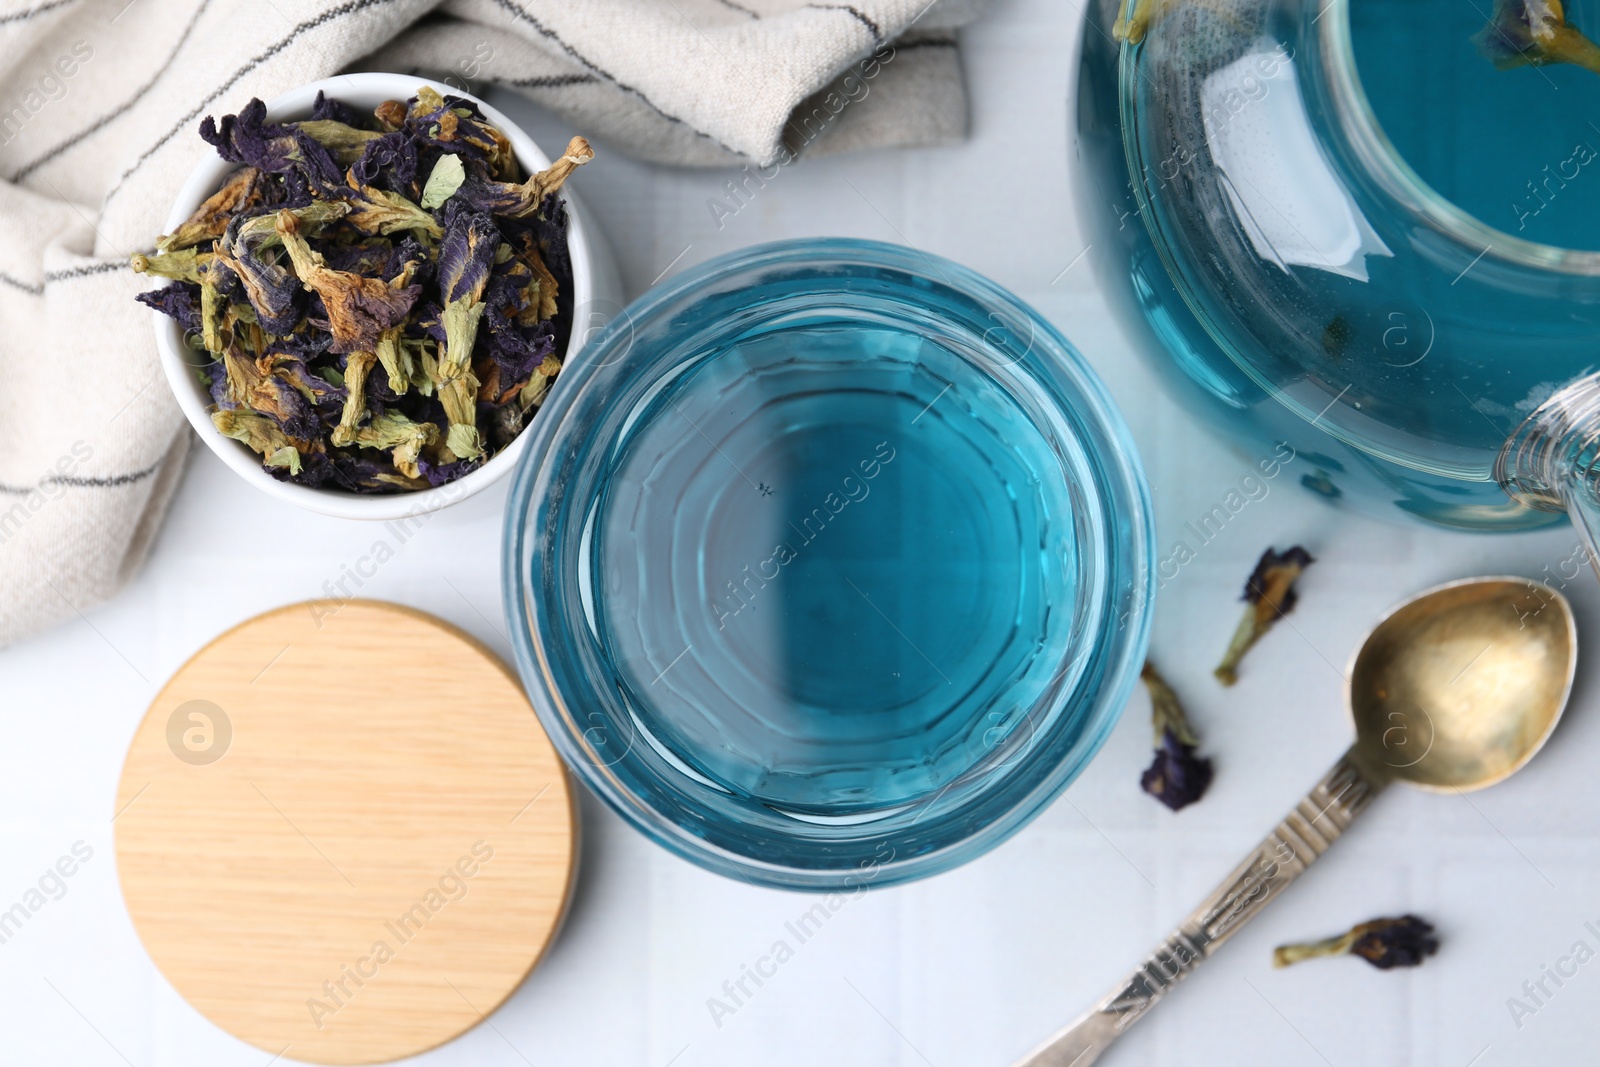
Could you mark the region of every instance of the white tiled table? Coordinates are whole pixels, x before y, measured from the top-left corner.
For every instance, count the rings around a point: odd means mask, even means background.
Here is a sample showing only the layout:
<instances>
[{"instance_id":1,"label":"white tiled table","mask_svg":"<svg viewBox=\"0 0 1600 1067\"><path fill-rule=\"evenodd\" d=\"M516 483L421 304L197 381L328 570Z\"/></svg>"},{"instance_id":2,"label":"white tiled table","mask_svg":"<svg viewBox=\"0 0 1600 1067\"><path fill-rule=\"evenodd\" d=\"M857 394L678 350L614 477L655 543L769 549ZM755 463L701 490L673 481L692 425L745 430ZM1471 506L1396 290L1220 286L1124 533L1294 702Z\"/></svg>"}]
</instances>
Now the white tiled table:
<instances>
[{"instance_id":1,"label":"white tiled table","mask_svg":"<svg viewBox=\"0 0 1600 1067\"><path fill-rule=\"evenodd\" d=\"M492 1022L418 1061L433 1065L803 1065L1001 1067L1111 987L1319 776L1348 742L1339 673L1364 630L1392 600L1436 581L1488 571L1536 575L1570 556L1570 531L1491 539L1377 524L1329 510L1284 478L1240 515L1160 595L1154 652L1186 697L1218 772L1206 801L1176 817L1137 790L1150 745L1146 700L1139 695L1100 757L1056 805L1004 847L954 873L851 901L735 1014L715 1020L706 1002L772 946L813 899L722 880L667 855L585 797L585 862L572 915L552 954ZM1591 712L1593 667L1583 663L1569 715L1551 747L1513 781L1467 799L1391 791L1325 860L1127 1038L1103 1063L1460 1067L1594 1062L1600 962L1586 964L1518 1027L1506 1001L1581 940L1600 950L1585 921L1600 923L1600 722ZM0 948L0 1062L23 1065L263 1067L269 1057L218 1031L176 996L145 956L118 897L109 816L124 749L158 684L210 637L252 613L320 593L383 534L378 528L290 511L247 487L201 449L144 572L110 605L0 654L0 909L11 904L78 840L95 850L67 888ZM1052 0L1002 0L965 35L975 136L959 148L801 161L719 228L707 204L729 175L653 168L605 153L577 183L616 247L631 294L665 271L765 239L836 233L904 242L963 261L1010 287L1062 326L1105 378L1131 423L1151 479L1162 546L1235 484L1251 463L1202 433L1165 395L1106 314L1086 268L1060 273L1083 247L1069 194L1067 93L1079 29L1073 6ZM418 606L464 627L510 658L497 598L502 489L480 495L428 522L360 592ZM1249 658L1240 686L1226 694L1209 680L1244 577L1262 547L1301 541L1317 555L1296 614ZM1418 972L1380 973L1352 959L1271 970L1268 950L1279 941L1331 934L1360 919L1411 910L1433 919L1445 945ZM1600 590L1584 579L1569 586L1586 636L1600 631ZM569 130L523 106L514 113L543 144L561 144Z\"/></svg>"}]
</instances>

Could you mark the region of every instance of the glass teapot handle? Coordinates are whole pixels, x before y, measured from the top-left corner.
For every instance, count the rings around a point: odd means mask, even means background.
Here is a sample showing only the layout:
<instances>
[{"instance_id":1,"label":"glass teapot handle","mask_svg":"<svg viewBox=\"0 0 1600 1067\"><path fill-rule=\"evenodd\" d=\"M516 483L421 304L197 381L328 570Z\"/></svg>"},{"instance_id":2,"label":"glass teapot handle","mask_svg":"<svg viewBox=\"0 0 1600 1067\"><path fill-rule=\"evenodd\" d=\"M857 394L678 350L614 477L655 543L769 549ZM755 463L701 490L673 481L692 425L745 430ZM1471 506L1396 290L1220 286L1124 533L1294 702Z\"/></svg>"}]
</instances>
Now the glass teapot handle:
<instances>
[{"instance_id":1,"label":"glass teapot handle","mask_svg":"<svg viewBox=\"0 0 1600 1067\"><path fill-rule=\"evenodd\" d=\"M1600 482L1600 371L1575 380L1552 395L1521 424L1501 449L1494 466L1494 478L1513 500L1535 509L1567 512L1578 532L1590 566L1600 578Z\"/></svg>"}]
</instances>

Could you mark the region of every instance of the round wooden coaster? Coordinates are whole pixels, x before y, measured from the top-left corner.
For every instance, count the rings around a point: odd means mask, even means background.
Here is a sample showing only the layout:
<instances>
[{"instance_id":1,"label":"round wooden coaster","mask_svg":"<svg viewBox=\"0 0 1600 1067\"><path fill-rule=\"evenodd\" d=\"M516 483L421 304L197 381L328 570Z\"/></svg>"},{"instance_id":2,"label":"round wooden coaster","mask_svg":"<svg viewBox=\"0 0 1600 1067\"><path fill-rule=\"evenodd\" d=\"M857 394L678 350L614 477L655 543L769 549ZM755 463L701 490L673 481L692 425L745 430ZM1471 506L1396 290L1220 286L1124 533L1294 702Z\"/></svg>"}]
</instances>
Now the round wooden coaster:
<instances>
[{"instance_id":1,"label":"round wooden coaster","mask_svg":"<svg viewBox=\"0 0 1600 1067\"><path fill-rule=\"evenodd\" d=\"M331 1064L377 1063L423 1052L470 1029L511 995L549 944L563 915L574 871L577 814L566 773L514 676L479 643L435 618L392 604L359 601L301 603L254 618L218 637L183 666L158 695L134 737L118 790L114 831L122 891L136 928L155 963L180 994L214 1023L272 1055Z\"/></svg>"}]
</instances>

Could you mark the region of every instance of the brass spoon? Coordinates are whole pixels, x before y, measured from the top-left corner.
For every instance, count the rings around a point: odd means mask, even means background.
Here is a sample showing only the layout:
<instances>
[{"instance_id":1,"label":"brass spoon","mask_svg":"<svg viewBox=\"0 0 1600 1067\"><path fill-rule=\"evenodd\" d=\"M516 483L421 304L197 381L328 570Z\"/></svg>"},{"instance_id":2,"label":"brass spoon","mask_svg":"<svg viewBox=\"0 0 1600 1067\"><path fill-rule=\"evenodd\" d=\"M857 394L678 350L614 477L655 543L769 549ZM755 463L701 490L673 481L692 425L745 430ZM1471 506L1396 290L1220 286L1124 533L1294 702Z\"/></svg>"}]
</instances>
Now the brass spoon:
<instances>
[{"instance_id":1,"label":"brass spoon","mask_svg":"<svg viewBox=\"0 0 1600 1067\"><path fill-rule=\"evenodd\" d=\"M1353 745L1306 797L1182 924L1109 996L1014 1067L1086 1067L1179 981L1295 879L1338 838L1377 793L1395 778L1429 791L1457 793L1483 788L1511 776L1541 748L1560 718L1570 690L1576 663L1576 631L1570 607L1559 591L1525 578L1471 578L1433 588L1396 607L1370 632L1352 661L1345 688L1357 736Z\"/></svg>"}]
</instances>

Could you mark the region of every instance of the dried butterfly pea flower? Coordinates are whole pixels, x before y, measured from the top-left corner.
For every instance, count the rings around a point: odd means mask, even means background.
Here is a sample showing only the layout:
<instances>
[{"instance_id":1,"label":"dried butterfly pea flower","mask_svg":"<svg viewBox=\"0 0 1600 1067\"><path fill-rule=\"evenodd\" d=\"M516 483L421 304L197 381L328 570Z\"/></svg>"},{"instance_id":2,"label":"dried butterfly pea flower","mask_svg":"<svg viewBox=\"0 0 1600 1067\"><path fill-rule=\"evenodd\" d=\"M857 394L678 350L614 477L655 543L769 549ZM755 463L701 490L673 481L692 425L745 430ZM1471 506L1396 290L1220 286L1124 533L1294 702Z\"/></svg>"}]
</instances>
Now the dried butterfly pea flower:
<instances>
[{"instance_id":1,"label":"dried butterfly pea flower","mask_svg":"<svg viewBox=\"0 0 1600 1067\"><path fill-rule=\"evenodd\" d=\"M320 421L327 427L331 415L335 425L348 392L342 381L336 383L324 374L314 373L300 355L279 349L280 342L276 342L257 362L266 364L270 372L296 390L312 404Z\"/></svg>"},{"instance_id":2,"label":"dried butterfly pea flower","mask_svg":"<svg viewBox=\"0 0 1600 1067\"><path fill-rule=\"evenodd\" d=\"M1214 776L1211 760L1196 755L1199 742L1175 693L1148 660L1140 674L1150 694L1155 741L1155 755L1152 764L1141 776L1141 787L1174 811L1200 800Z\"/></svg>"},{"instance_id":3,"label":"dried butterfly pea flower","mask_svg":"<svg viewBox=\"0 0 1600 1067\"><path fill-rule=\"evenodd\" d=\"M431 484L424 478L412 478L397 470L394 465L371 450L364 450L358 456L335 451L329 458L333 469L327 479L355 493L390 493L399 490L427 489Z\"/></svg>"},{"instance_id":4,"label":"dried butterfly pea flower","mask_svg":"<svg viewBox=\"0 0 1600 1067\"><path fill-rule=\"evenodd\" d=\"M373 354L384 374L388 389L398 396L405 394L411 387L413 377L417 371L402 340L402 331L397 328L382 333Z\"/></svg>"},{"instance_id":5,"label":"dried butterfly pea flower","mask_svg":"<svg viewBox=\"0 0 1600 1067\"><path fill-rule=\"evenodd\" d=\"M558 313L557 297L559 285L544 258L535 235L530 231L522 231L512 236L517 249L506 266L490 298L491 305L507 308L502 318L515 318L518 326L531 327L542 321L553 319Z\"/></svg>"},{"instance_id":6,"label":"dried butterfly pea flower","mask_svg":"<svg viewBox=\"0 0 1600 1067\"><path fill-rule=\"evenodd\" d=\"M242 442L262 456L265 466L284 469L297 474L301 467L302 449L289 439L271 418L241 407L212 412L212 423L226 436ZM308 451L313 447L307 442L304 449Z\"/></svg>"},{"instance_id":7,"label":"dried butterfly pea flower","mask_svg":"<svg viewBox=\"0 0 1600 1067\"><path fill-rule=\"evenodd\" d=\"M130 257L130 266L137 273L187 282L199 283L204 272L208 270L213 254L190 247L177 251L161 253L151 256L136 254Z\"/></svg>"},{"instance_id":8,"label":"dried butterfly pea flower","mask_svg":"<svg viewBox=\"0 0 1600 1067\"><path fill-rule=\"evenodd\" d=\"M1293 585L1305 568L1315 561L1302 546L1295 546L1280 555L1270 548L1263 553L1247 582L1241 599L1249 604L1214 674L1224 686L1236 684L1238 666L1247 651L1284 615L1292 611L1299 597Z\"/></svg>"},{"instance_id":9,"label":"dried butterfly pea flower","mask_svg":"<svg viewBox=\"0 0 1600 1067\"><path fill-rule=\"evenodd\" d=\"M1570 63L1600 73L1600 47L1567 22L1561 0L1497 0L1491 20L1472 38L1480 52L1501 70L1558 63Z\"/></svg>"},{"instance_id":10,"label":"dried butterfly pea flower","mask_svg":"<svg viewBox=\"0 0 1600 1067\"><path fill-rule=\"evenodd\" d=\"M501 366L521 381L543 357L542 336L537 329L539 320L553 318L556 312L553 301L549 315L535 317L543 302L540 296L540 279L524 259L512 252L509 245L502 245L500 249L508 255L493 267L484 300L490 353Z\"/></svg>"},{"instance_id":11,"label":"dried butterfly pea flower","mask_svg":"<svg viewBox=\"0 0 1600 1067\"><path fill-rule=\"evenodd\" d=\"M394 131L370 141L364 146L362 155L349 167L349 179L357 186L375 186L394 192L404 192L417 180L419 168L419 148L405 131Z\"/></svg>"},{"instance_id":12,"label":"dried butterfly pea flower","mask_svg":"<svg viewBox=\"0 0 1600 1067\"><path fill-rule=\"evenodd\" d=\"M176 321L187 335L198 335L201 329L200 314L200 285L179 283L161 288L146 291L137 295L136 299L150 307L167 315Z\"/></svg>"},{"instance_id":13,"label":"dried butterfly pea flower","mask_svg":"<svg viewBox=\"0 0 1600 1067\"><path fill-rule=\"evenodd\" d=\"M237 277L227 270L219 258L214 258L200 279L200 337L207 352L220 359L227 346L227 342L224 336L224 320L228 317L231 307L225 290L239 283Z\"/></svg>"},{"instance_id":14,"label":"dried butterfly pea flower","mask_svg":"<svg viewBox=\"0 0 1600 1067\"><path fill-rule=\"evenodd\" d=\"M277 215L277 230L301 284L321 297L328 313L329 326L333 339L332 351L338 353L372 350L382 332L401 323L421 292L420 286L392 287L385 281L327 267L321 254L313 250L299 231L299 221L292 211L284 210Z\"/></svg>"},{"instance_id":15,"label":"dried butterfly pea flower","mask_svg":"<svg viewBox=\"0 0 1600 1067\"><path fill-rule=\"evenodd\" d=\"M548 168L533 175L524 183L510 183L472 178L461 186L461 195L481 211L516 218L528 216L539 210L547 196L557 191L574 170L594 157L593 149L583 137L572 137L563 155Z\"/></svg>"},{"instance_id":16,"label":"dried butterfly pea flower","mask_svg":"<svg viewBox=\"0 0 1600 1067\"><path fill-rule=\"evenodd\" d=\"M382 132L362 130L342 122L331 120L310 120L291 124L295 129L308 135L331 154L338 165L347 168L364 155L367 144L383 137Z\"/></svg>"},{"instance_id":17,"label":"dried butterfly pea flower","mask_svg":"<svg viewBox=\"0 0 1600 1067\"><path fill-rule=\"evenodd\" d=\"M426 488L464 475L520 433L562 366L556 356L571 329L569 220L555 190L576 164L570 158L521 183L508 140L465 101L424 90L409 106L389 101L367 117L332 98L320 95L305 122L270 123L259 101L202 129L223 157L245 165L156 251L132 261L143 273L180 279L139 299L174 318L210 359L195 370L215 403L218 428L255 450L274 477L304 485L377 493ZM521 192L503 197L503 214L475 209L469 187L488 189L492 182Z\"/></svg>"},{"instance_id":18,"label":"dried butterfly pea flower","mask_svg":"<svg viewBox=\"0 0 1600 1067\"><path fill-rule=\"evenodd\" d=\"M471 370L471 358L484 308L482 298L500 242L498 230L489 216L461 205L447 213L447 228L440 249L438 265L439 285L444 301L441 319L445 335L436 381L449 423L445 446L458 458L471 459L483 454L483 446L476 424L475 396L479 384Z\"/></svg>"},{"instance_id":19,"label":"dried butterfly pea flower","mask_svg":"<svg viewBox=\"0 0 1600 1067\"><path fill-rule=\"evenodd\" d=\"M459 98L442 96L432 89L420 89L405 121L406 129L418 144L437 149L483 165L490 177L507 177L514 171L514 156L508 139L497 129L477 115L472 107Z\"/></svg>"},{"instance_id":20,"label":"dried butterfly pea flower","mask_svg":"<svg viewBox=\"0 0 1600 1067\"><path fill-rule=\"evenodd\" d=\"M336 244L323 249L324 259L328 266L338 270L374 277L387 276L390 272L386 268L394 252L394 245L389 240L358 240L348 244Z\"/></svg>"},{"instance_id":21,"label":"dried butterfly pea flower","mask_svg":"<svg viewBox=\"0 0 1600 1067\"><path fill-rule=\"evenodd\" d=\"M558 310L557 300L559 285L554 275L536 249L531 249L526 253L527 261L536 275L535 285L538 299L537 304L531 303L521 319L524 326L554 318Z\"/></svg>"},{"instance_id":22,"label":"dried butterfly pea flower","mask_svg":"<svg viewBox=\"0 0 1600 1067\"><path fill-rule=\"evenodd\" d=\"M229 345L223 356L223 394L232 407L242 407L272 419L287 437L313 440L320 435L321 425L313 405L287 378L276 373L271 356L263 357L264 338L258 326L245 322L237 322L229 331Z\"/></svg>"},{"instance_id":23,"label":"dried butterfly pea flower","mask_svg":"<svg viewBox=\"0 0 1600 1067\"><path fill-rule=\"evenodd\" d=\"M519 387L554 354L555 340L554 334L535 334L531 338L513 330L490 329L487 340L489 352L498 380L495 391L500 392ZM491 318L494 313L491 306Z\"/></svg>"},{"instance_id":24,"label":"dried butterfly pea flower","mask_svg":"<svg viewBox=\"0 0 1600 1067\"><path fill-rule=\"evenodd\" d=\"M414 230L436 240L442 236L442 230L437 220L418 205L402 195L372 186L361 186L356 188L340 190L339 195L347 199L352 206L347 220L364 233L386 235L409 230Z\"/></svg>"},{"instance_id":25,"label":"dried butterfly pea flower","mask_svg":"<svg viewBox=\"0 0 1600 1067\"><path fill-rule=\"evenodd\" d=\"M265 200L266 188L260 171L253 167L244 167L231 176L221 189L206 200L197 211L171 234L160 237L156 243L157 251L163 253L189 248L204 241L220 237L235 214L257 207Z\"/></svg>"},{"instance_id":26,"label":"dried butterfly pea flower","mask_svg":"<svg viewBox=\"0 0 1600 1067\"><path fill-rule=\"evenodd\" d=\"M274 174L297 174L313 187L330 187L339 183L342 175L330 152L295 123L279 124L266 121L266 106L259 100L253 100L235 116L225 116L219 124L208 116L202 123L199 134L227 160Z\"/></svg>"},{"instance_id":27,"label":"dried butterfly pea flower","mask_svg":"<svg viewBox=\"0 0 1600 1067\"><path fill-rule=\"evenodd\" d=\"M254 249L241 248L237 256L230 255L228 251L220 251L214 255L218 267L230 271L238 280L259 323L274 333L291 333L304 316L304 301L300 299L301 286L291 273L271 258L262 256Z\"/></svg>"},{"instance_id":28,"label":"dried butterfly pea flower","mask_svg":"<svg viewBox=\"0 0 1600 1067\"><path fill-rule=\"evenodd\" d=\"M217 261L237 277L251 306L264 327L275 335L291 334L304 315L305 308L300 281L280 263L276 250L284 247L277 225L277 213L252 217L240 217L231 222L217 245ZM340 202L317 201L300 208L279 208L297 218L301 232L319 232L348 213L348 206Z\"/></svg>"},{"instance_id":29,"label":"dried butterfly pea flower","mask_svg":"<svg viewBox=\"0 0 1600 1067\"><path fill-rule=\"evenodd\" d=\"M417 465L423 449L438 440L438 427L431 423L416 423L397 411L375 416L355 433L354 442L360 446L389 451L396 468L408 477L421 478Z\"/></svg>"},{"instance_id":30,"label":"dried butterfly pea flower","mask_svg":"<svg viewBox=\"0 0 1600 1067\"><path fill-rule=\"evenodd\" d=\"M360 127L367 121L357 109L335 98L327 96L324 91L319 90L313 104L310 119L315 120L332 120L349 126Z\"/></svg>"},{"instance_id":31,"label":"dried butterfly pea flower","mask_svg":"<svg viewBox=\"0 0 1600 1067\"><path fill-rule=\"evenodd\" d=\"M374 116L387 131L399 131L404 124L408 113L408 106L400 101L390 100L382 103L374 110Z\"/></svg>"},{"instance_id":32,"label":"dried butterfly pea flower","mask_svg":"<svg viewBox=\"0 0 1600 1067\"><path fill-rule=\"evenodd\" d=\"M391 279L407 271L409 282L424 283L433 281L435 271L431 260L432 252L412 235L407 234L398 241L391 243L387 260L378 275Z\"/></svg>"},{"instance_id":33,"label":"dried butterfly pea flower","mask_svg":"<svg viewBox=\"0 0 1600 1067\"><path fill-rule=\"evenodd\" d=\"M1273 953L1274 967L1285 967L1307 959L1350 954L1360 957L1379 969L1417 966L1438 950L1439 944L1431 924L1410 914L1397 918L1382 918L1357 925L1345 934L1324 940L1278 946Z\"/></svg>"},{"instance_id":34,"label":"dried butterfly pea flower","mask_svg":"<svg viewBox=\"0 0 1600 1067\"><path fill-rule=\"evenodd\" d=\"M339 422L329 436L333 445L348 445L354 441L359 424L366 414L366 381L368 373L376 362L375 351L360 350L349 353L343 368L343 380L346 390L346 399Z\"/></svg>"}]
</instances>

